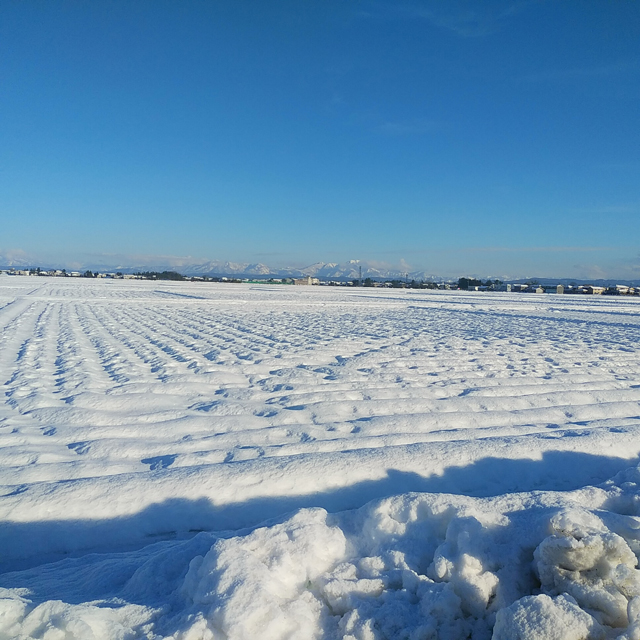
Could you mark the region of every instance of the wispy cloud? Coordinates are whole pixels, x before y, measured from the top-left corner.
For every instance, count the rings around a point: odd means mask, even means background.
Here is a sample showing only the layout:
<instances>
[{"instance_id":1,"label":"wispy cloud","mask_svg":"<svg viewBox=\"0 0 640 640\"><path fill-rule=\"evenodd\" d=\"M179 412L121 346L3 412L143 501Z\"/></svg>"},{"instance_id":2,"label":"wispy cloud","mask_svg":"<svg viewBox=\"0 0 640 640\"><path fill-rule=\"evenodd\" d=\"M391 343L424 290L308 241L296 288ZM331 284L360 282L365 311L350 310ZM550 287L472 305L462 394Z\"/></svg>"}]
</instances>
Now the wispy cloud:
<instances>
[{"instance_id":1,"label":"wispy cloud","mask_svg":"<svg viewBox=\"0 0 640 640\"><path fill-rule=\"evenodd\" d=\"M628 259L621 260L616 263L613 270L617 277L627 278L629 280L636 280L640 279L640 254L636 254L636 255Z\"/></svg>"},{"instance_id":2,"label":"wispy cloud","mask_svg":"<svg viewBox=\"0 0 640 640\"><path fill-rule=\"evenodd\" d=\"M633 249L636 247L606 246L593 246L589 247L571 246L536 246L532 247L510 246L443 246L436 248L432 247L424 248L399 248L375 251L379 255L398 256L402 255L413 256L456 255L477 254L524 254L531 253L535 254L542 253L560 254L565 253L582 253L609 252Z\"/></svg>"},{"instance_id":3,"label":"wispy cloud","mask_svg":"<svg viewBox=\"0 0 640 640\"><path fill-rule=\"evenodd\" d=\"M9 258L18 260L21 259L28 259L31 257L28 253L21 249L4 249L0 248L0 253L1 255Z\"/></svg>"},{"instance_id":4,"label":"wispy cloud","mask_svg":"<svg viewBox=\"0 0 640 640\"><path fill-rule=\"evenodd\" d=\"M425 255L444 254L448 255L452 253L462 254L475 253L512 253L516 254L535 253L587 253L617 251L631 247L618 247L596 246L590 247L568 246L540 246L530 247L512 246L508 247L500 246L478 246L476 247L449 247L381 252L382 253L403 253L407 255L418 254Z\"/></svg>"},{"instance_id":5,"label":"wispy cloud","mask_svg":"<svg viewBox=\"0 0 640 640\"><path fill-rule=\"evenodd\" d=\"M618 171L623 172L640 172L640 162L611 162L609 163L602 163L598 165L598 168L606 170Z\"/></svg>"},{"instance_id":6,"label":"wispy cloud","mask_svg":"<svg viewBox=\"0 0 640 640\"><path fill-rule=\"evenodd\" d=\"M7 267L10 266L37 266L34 257L21 249L0 249L0 265Z\"/></svg>"},{"instance_id":7,"label":"wispy cloud","mask_svg":"<svg viewBox=\"0 0 640 640\"><path fill-rule=\"evenodd\" d=\"M614 251L621 247L601 247L597 246L593 247L557 246L548 246L546 247L470 247L466 248L462 247L457 250L462 253L466 252L487 253L516 253L520 254L525 253L583 253Z\"/></svg>"},{"instance_id":8,"label":"wispy cloud","mask_svg":"<svg viewBox=\"0 0 640 640\"><path fill-rule=\"evenodd\" d=\"M378 125L377 129L379 132L391 135L408 135L433 133L442 129L444 125L440 122L433 120L418 118L413 119L394 121L388 121Z\"/></svg>"},{"instance_id":9,"label":"wispy cloud","mask_svg":"<svg viewBox=\"0 0 640 640\"><path fill-rule=\"evenodd\" d=\"M572 208L568 210L572 213L589 215L587 214L600 214L604 215L621 214L635 214L640 213L640 204L630 205L608 205L592 207L578 208Z\"/></svg>"},{"instance_id":10,"label":"wispy cloud","mask_svg":"<svg viewBox=\"0 0 640 640\"><path fill-rule=\"evenodd\" d=\"M566 69L553 69L534 73L523 76L520 80L524 82L536 83L554 81L562 81L575 79L606 78L640 72L640 59L628 60L610 64L589 66Z\"/></svg>"},{"instance_id":11,"label":"wispy cloud","mask_svg":"<svg viewBox=\"0 0 640 640\"><path fill-rule=\"evenodd\" d=\"M593 264L576 264L572 266L577 273L581 273L583 278L596 279L617 279L623 282L626 281L636 282L640 277L640 254L629 260L619 261L605 265Z\"/></svg>"},{"instance_id":12,"label":"wispy cloud","mask_svg":"<svg viewBox=\"0 0 640 640\"><path fill-rule=\"evenodd\" d=\"M573 268L575 272L581 274L581 277L596 280L609 278L611 274L610 270L607 269L595 264L574 264Z\"/></svg>"},{"instance_id":13,"label":"wispy cloud","mask_svg":"<svg viewBox=\"0 0 640 640\"><path fill-rule=\"evenodd\" d=\"M364 17L383 19L423 19L438 27L452 32L461 37L479 37L489 35L500 30L508 19L520 13L532 4L536 4L542 0L500 0L491 3L474 0L430 0L419 4L414 2L393 3L370 2L359 14Z\"/></svg>"},{"instance_id":14,"label":"wispy cloud","mask_svg":"<svg viewBox=\"0 0 640 640\"><path fill-rule=\"evenodd\" d=\"M98 268L109 269L146 267L151 268L157 267L178 269L185 266L207 262L207 259L190 256L181 256L160 254L87 252L77 252L73 254L59 255L41 254L31 257L31 262L40 266L53 266L77 269L92 268Z\"/></svg>"},{"instance_id":15,"label":"wispy cloud","mask_svg":"<svg viewBox=\"0 0 640 640\"><path fill-rule=\"evenodd\" d=\"M113 253L96 253L94 254L87 254L81 257L87 262L96 262L103 261L110 264L135 265L164 265L177 267L205 261L205 259L191 256L181 256L157 254L135 254Z\"/></svg>"}]
</instances>

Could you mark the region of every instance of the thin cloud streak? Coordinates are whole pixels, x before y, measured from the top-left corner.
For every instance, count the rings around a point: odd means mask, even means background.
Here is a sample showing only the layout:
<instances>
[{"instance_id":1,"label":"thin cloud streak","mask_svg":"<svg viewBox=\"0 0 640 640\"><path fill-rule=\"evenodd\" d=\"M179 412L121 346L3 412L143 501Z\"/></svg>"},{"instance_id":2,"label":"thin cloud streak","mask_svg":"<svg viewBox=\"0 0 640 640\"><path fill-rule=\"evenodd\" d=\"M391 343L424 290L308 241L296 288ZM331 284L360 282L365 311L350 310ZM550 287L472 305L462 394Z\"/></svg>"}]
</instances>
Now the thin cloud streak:
<instances>
[{"instance_id":1,"label":"thin cloud streak","mask_svg":"<svg viewBox=\"0 0 640 640\"><path fill-rule=\"evenodd\" d=\"M640 72L640 60L633 60L629 61L622 61L614 64L568 69L561 69L545 71L529 74L519 79L523 82L534 83L552 81L561 81L574 79L591 78L604 78L631 73L635 73Z\"/></svg>"},{"instance_id":2,"label":"thin cloud streak","mask_svg":"<svg viewBox=\"0 0 640 640\"><path fill-rule=\"evenodd\" d=\"M424 134L432 133L440 131L443 127L442 123L433 120L417 118L415 119L400 121L392 121L386 122L378 126L377 130L382 133L393 135L401 135Z\"/></svg>"},{"instance_id":3,"label":"thin cloud streak","mask_svg":"<svg viewBox=\"0 0 640 640\"><path fill-rule=\"evenodd\" d=\"M635 247L612 246L598 247L517 247L448 247L416 249L405 249L377 251L377 255L423 255L444 254L448 255L452 254L479 253L550 253L580 253L616 251L635 249Z\"/></svg>"},{"instance_id":4,"label":"thin cloud streak","mask_svg":"<svg viewBox=\"0 0 640 640\"><path fill-rule=\"evenodd\" d=\"M478 247L476 248L460 248L459 252L478 252L497 253L501 252L524 253L573 253L596 252L620 250L620 247Z\"/></svg>"},{"instance_id":5,"label":"thin cloud streak","mask_svg":"<svg viewBox=\"0 0 640 640\"><path fill-rule=\"evenodd\" d=\"M575 208L569 209L570 213L589 214L633 214L640 213L640 205L611 205L607 206L590 208Z\"/></svg>"},{"instance_id":6,"label":"thin cloud streak","mask_svg":"<svg viewBox=\"0 0 640 640\"><path fill-rule=\"evenodd\" d=\"M542 0L527 0L515 1L509 0L492 5L462 0L451 0L447 3L434 1L420 4L398 4L391 6L381 3L372 3L369 10L360 10L357 15L368 18L385 19L423 19L440 28L452 32L462 38L475 38L490 35L501 30L505 22L523 11L531 5L536 4Z\"/></svg>"}]
</instances>

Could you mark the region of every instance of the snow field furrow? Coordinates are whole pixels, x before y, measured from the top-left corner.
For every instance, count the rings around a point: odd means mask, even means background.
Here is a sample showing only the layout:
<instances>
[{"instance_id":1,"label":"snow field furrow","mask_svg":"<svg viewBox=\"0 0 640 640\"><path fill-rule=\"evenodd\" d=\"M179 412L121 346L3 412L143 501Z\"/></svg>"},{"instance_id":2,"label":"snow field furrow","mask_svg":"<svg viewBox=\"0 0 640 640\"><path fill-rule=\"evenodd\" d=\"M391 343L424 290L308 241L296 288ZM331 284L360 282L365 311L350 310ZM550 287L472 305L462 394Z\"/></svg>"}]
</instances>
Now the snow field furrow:
<instances>
[{"instance_id":1,"label":"snow field furrow","mask_svg":"<svg viewBox=\"0 0 640 640\"><path fill-rule=\"evenodd\" d=\"M153 313L146 321L146 325L140 322L140 317L130 313L124 313L120 320L123 325L133 334L157 349L157 358L163 358L167 356L182 366L183 372L198 374L212 369L212 362L202 354L193 338L199 338L196 333L189 342L178 334L179 326L174 324L176 330L173 334L166 329L170 326L168 322L163 321L160 313ZM206 354L215 348L206 346Z\"/></svg>"},{"instance_id":2,"label":"snow field furrow","mask_svg":"<svg viewBox=\"0 0 640 640\"><path fill-rule=\"evenodd\" d=\"M30 336L24 339L15 357L15 364L10 378L5 384L5 394L11 407L23 413L21 409L25 399L41 401L46 397L50 396L54 381L50 375L50 371L40 371L43 365L42 361L50 347L48 332L50 327L57 322L54 305L40 305ZM44 385L43 393L38 393Z\"/></svg>"},{"instance_id":3,"label":"snow field furrow","mask_svg":"<svg viewBox=\"0 0 640 640\"><path fill-rule=\"evenodd\" d=\"M105 361L105 370L113 376L114 380L123 384L138 381L147 381L149 373L156 374L160 369L158 362L154 362L149 354L149 349L144 345L133 342L111 314L111 309L97 308L91 309L96 325L93 330L106 346L102 356L108 357Z\"/></svg>"},{"instance_id":4,"label":"snow field furrow","mask_svg":"<svg viewBox=\"0 0 640 640\"><path fill-rule=\"evenodd\" d=\"M96 335L91 332L90 323L86 315L86 311L82 306L75 304L68 316L69 328L78 347L78 351L82 356L82 374L84 378L84 389L89 392L105 394L117 384L125 383L127 379L107 370L108 364L108 357L105 346Z\"/></svg>"},{"instance_id":5,"label":"snow field furrow","mask_svg":"<svg viewBox=\"0 0 640 640\"><path fill-rule=\"evenodd\" d=\"M616 534L640 555L640 510L633 470L608 485L591 489L634 463L640 452L640 310L636 300L583 297L209 284L15 278L0 287L0 523L0 587L13 607L17 638L40 615L43 629L57 625L74 640L81 616L99 616L136 638L131 619L143 620L148 638L181 638L167 625L169 600L185 632L201 638L216 627L205 595L224 613L258 572L267 582L244 601L249 608L266 593L278 598L289 574L278 574L280 563L290 572L322 555L322 571L306 575L277 610L280 617L295 609L308 622L325 615L318 638L362 638L374 627L381 640L396 639L412 620L434 619L442 630L444 611L454 610L451 637L489 638L493 623L517 600L542 588L552 606L575 612L558 594L572 593L579 613L586 615L579 591L570 586L554 592L526 566L548 567L554 553L553 538L580 529L572 543ZM228 640L253 637L231 625ZM234 585L225 596L214 574ZM164 576L175 573L170 592L164 593ZM504 552L487 551L494 535ZM446 596L446 608L425 609ZM527 540L519 547L509 526ZM416 625L414 638L430 637ZM620 612L616 624L632 624ZM600 625L614 620L598 613Z\"/></svg>"},{"instance_id":6,"label":"snow field furrow","mask_svg":"<svg viewBox=\"0 0 640 640\"><path fill-rule=\"evenodd\" d=\"M114 428L122 424L125 414L129 428L138 429L151 422L145 440L150 443L160 424L174 424L186 412L203 412L213 423L226 415L261 418L265 425L248 430L237 427L228 432L244 438L250 432L252 447L261 447L260 455L291 455L310 450L350 448L349 440L388 447L388 430L396 431L403 442L433 440L433 434L464 430L466 425L483 432L525 429L529 432L546 429L548 424L580 428L604 415L633 418L638 412L634 402L640 394L633 389L624 389L624 368L634 369L635 353L616 359L616 381L605 376L576 375L576 371L605 361L573 362L570 374L567 360L573 360L575 349L566 347L550 358L547 350L532 355L506 369L503 362L514 363L521 343L495 341L491 358L482 342L450 336L452 323L447 321L447 339L436 326L439 342L424 338L423 326L407 340L393 340L381 346L387 360L380 360L379 346L368 352L359 332L360 347L347 356L324 355L316 340L317 356L326 363L300 369L294 363L276 371L277 379L287 378L295 384L271 383L272 377L242 371L256 366L243 355L250 349L264 357L294 328L299 336L318 320L314 314L302 323L290 313L269 312L270 325L262 324L265 313L251 313L245 306L242 314L216 313L214 319L193 307L153 309L143 316L139 307L93 307L89 317L75 301L76 317L87 343L82 344L85 364L94 355L111 384L101 389L112 394L115 382L131 384L132 364L122 358L123 350L132 352L145 364L137 379L142 379L148 366L163 383L181 376L194 380L210 366L208 358L199 359L199 352L225 351L225 344L232 347L246 394L224 392L214 383L210 402L193 402L197 395L168 398L168 409L162 410L159 398L125 394L116 406L109 397L78 392L67 395L69 406L58 408L30 406L33 415L43 422L65 422L71 430L65 438L89 443L82 450L83 460L106 457L90 439L72 429ZM323 341L327 344L353 332L356 315L338 313L336 330ZM297 426L305 443L288 436L275 441L262 435L279 426ZM371 331L390 334L389 319L378 315L364 324L374 327ZM438 372L410 363L423 362L425 357L438 359ZM227 447L225 457L228 461L239 455L227 442L208 445ZM287 360L296 352L295 341L304 347L304 340L296 338L288 343ZM59 343L79 340L67 331L59 330ZM78 384L93 377L76 366ZM314 383L313 390L303 388L300 375ZM281 384L292 388L286 396L276 395ZM536 385L524 385L533 373L541 378ZM526 375L513 382L495 376ZM508 411L499 410L503 398L510 398ZM106 333L112 340L109 348L100 342ZM456 357L441 356L455 348ZM252 339L263 334L269 335L269 340ZM600 405L590 413L588 405ZM73 391L63 386L61 392Z\"/></svg>"}]
</instances>

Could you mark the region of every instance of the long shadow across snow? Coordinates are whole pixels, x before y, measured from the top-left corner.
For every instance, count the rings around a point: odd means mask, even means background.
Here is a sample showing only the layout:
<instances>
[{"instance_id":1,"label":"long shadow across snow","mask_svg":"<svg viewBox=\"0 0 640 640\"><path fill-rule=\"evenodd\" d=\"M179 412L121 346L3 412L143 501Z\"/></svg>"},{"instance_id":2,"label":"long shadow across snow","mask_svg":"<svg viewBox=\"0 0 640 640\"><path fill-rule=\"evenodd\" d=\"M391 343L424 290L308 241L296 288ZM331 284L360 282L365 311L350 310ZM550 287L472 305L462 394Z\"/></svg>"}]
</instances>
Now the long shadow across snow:
<instances>
[{"instance_id":1,"label":"long shadow across snow","mask_svg":"<svg viewBox=\"0 0 640 640\"><path fill-rule=\"evenodd\" d=\"M244 525L253 526L267 520L274 523L285 518L288 512L303 506L321 506L333 511L360 506L372 498L414 491L445 491L486 497L511 491L543 489L574 489L589 483L599 483L630 465L630 460L570 452L549 452L540 461L487 458L466 467L450 467L442 476L425 478L413 473L390 470L385 478L325 493L258 499L239 504L215 506L205 499L195 500L174 499L153 505L132 517L90 521L61 521L50 523L3 523L0 533L3 543L31 545L53 540L60 544L66 541L70 550L84 548L84 554L17 572L0 575L0 586L26 589L33 605L56 599L72 605L96 601L98 606L119 607L125 603L143 605L164 613L154 621L154 631L166 637L190 629L202 605L192 603L181 591L191 560L207 553L217 538L247 532L237 528ZM488 534L472 517L466 525L472 534L496 536L493 543L500 544L514 537L521 536L525 525L531 542L545 537L548 516L556 507L537 507L533 510L515 512L506 527ZM534 556L535 541L522 550L519 586L527 594L535 593L540 584L531 568ZM442 537L424 537L422 563L429 564ZM190 527L216 529L217 533L201 532L183 540L157 539L178 537ZM416 530L408 536L408 545L423 531L420 521L410 524ZM86 553L86 545L91 542L96 553ZM367 596L362 596L361 606L367 607ZM23 550L35 551L38 547L26 546ZM397 543L400 551L404 542L401 538ZM17 547L0 547L15 552ZM236 531L221 531L226 526Z\"/></svg>"},{"instance_id":2,"label":"long shadow across snow","mask_svg":"<svg viewBox=\"0 0 640 640\"><path fill-rule=\"evenodd\" d=\"M66 520L25 522L0 522L0 573L19 571L65 558L76 557L90 553L109 553L139 549L156 542L190 537L202 531L229 532L256 526L267 520L278 519L295 510L305 507L321 507L331 512L357 508L372 500L409 492L450 493L475 497L489 497L506 493L539 490L554 490L567 491L591 484L599 484L635 462L628 459L571 452L549 451L539 460L500 458L485 458L466 466L449 466L442 475L425 477L416 473L389 469L383 478L362 482L328 491L296 495L259 497L243 502L216 505L207 499L171 499L154 504L134 515L109 519Z\"/></svg>"}]
</instances>

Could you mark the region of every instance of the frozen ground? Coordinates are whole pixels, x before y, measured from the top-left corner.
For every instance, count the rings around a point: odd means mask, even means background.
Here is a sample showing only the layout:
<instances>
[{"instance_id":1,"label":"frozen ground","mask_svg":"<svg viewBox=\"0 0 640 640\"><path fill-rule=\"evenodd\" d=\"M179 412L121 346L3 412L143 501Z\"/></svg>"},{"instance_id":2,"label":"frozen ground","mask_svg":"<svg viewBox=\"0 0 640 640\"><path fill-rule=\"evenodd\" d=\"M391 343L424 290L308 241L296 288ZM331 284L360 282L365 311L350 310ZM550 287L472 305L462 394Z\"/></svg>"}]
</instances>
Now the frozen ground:
<instances>
[{"instance_id":1,"label":"frozen ground","mask_svg":"<svg viewBox=\"0 0 640 640\"><path fill-rule=\"evenodd\" d=\"M355 640L640 638L640 517L640 307L635 299L563 296L51 279L0 276L0 638L71 640L153 638L226 640L340 638Z\"/></svg>"}]
</instances>

